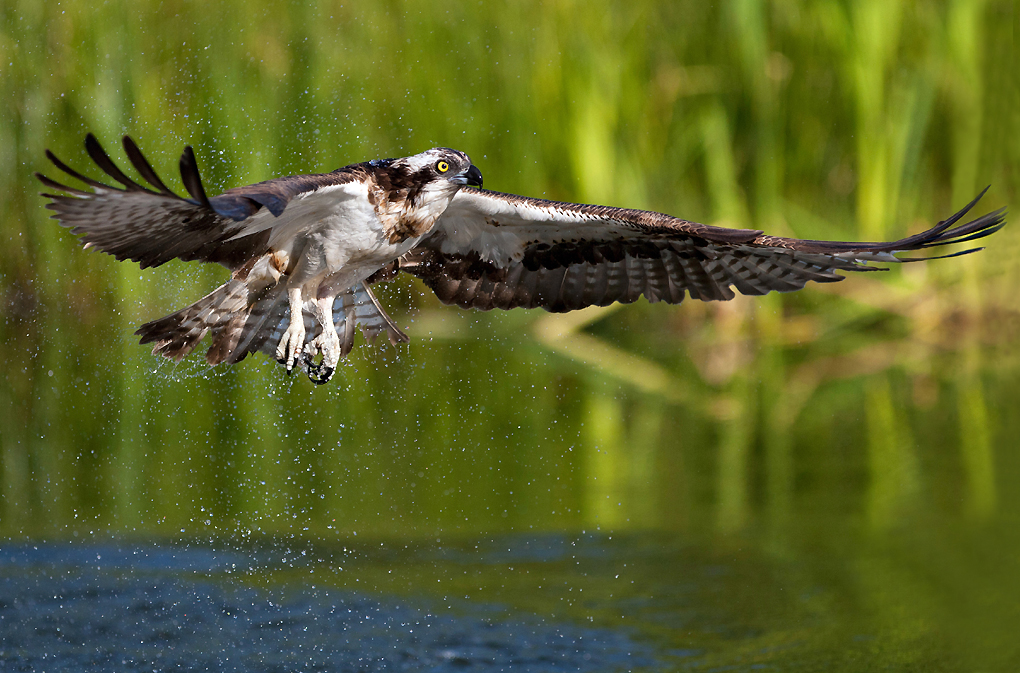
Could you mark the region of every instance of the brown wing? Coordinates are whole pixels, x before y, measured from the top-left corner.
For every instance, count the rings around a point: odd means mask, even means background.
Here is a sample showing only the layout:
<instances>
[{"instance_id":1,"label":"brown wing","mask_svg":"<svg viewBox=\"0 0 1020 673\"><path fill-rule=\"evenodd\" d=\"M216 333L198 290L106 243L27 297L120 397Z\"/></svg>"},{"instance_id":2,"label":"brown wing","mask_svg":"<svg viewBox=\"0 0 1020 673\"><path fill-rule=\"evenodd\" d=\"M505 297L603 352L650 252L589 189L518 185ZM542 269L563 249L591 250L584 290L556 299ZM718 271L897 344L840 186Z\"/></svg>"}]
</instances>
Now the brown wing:
<instances>
[{"instance_id":1,"label":"brown wing","mask_svg":"<svg viewBox=\"0 0 1020 673\"><path fill-rule=\"evenodd\" d=\"M574 310L593 305L635 302L641 295L651 302L680 303L686 294L700 300L729 300L738 292L751 295L798 290L809 281L832 282L844 278L837 271L871 271L880 269L866 263L914 261L895 257L893 253L969 241L989 235L1003 226L1003 209L961 225L953 226L974 206L981 195L955 215L924 233L887 244L813 241L766 236L759 231L727 229L698 224L658 213L556 202L464 188L437 223L433 234L400 260L400 269L422 278L444 303L482 310L541 307L554 312Z\"/></svg>"},{"instance_id":2,"label":"brown wing","mask_svg":"<svg viewBox=\"0 0 1020 673\"><path fill-rule=\"evenodd\" d=\"M48 187L67 194L42 194L52 200L46 207L56 212L52 216L81 237L82 244L93 246L122 260L131 258L143 267L157 266L175 258L216 262L235 270L248 260L265 252L271 228L256 222L268 215L279 218L292 198L329 186L346 184L358 180L360 166L350 166L331 173L285 177L230 190L218 196L208 197L202 184L193 150L186 146L180 160L181 178L191 198L182 198L167 188L130 137L123 137L123 145L130 162L155 191L142 186L125 175L110 158L92 134L87 134L85 144L86 150L95 163L122 188L107 185L85 176L66 165L47 149L46 156L58 169L89 186L91 191L68 187L36 172L36 177Z\"/></svg>"}]
</instances>

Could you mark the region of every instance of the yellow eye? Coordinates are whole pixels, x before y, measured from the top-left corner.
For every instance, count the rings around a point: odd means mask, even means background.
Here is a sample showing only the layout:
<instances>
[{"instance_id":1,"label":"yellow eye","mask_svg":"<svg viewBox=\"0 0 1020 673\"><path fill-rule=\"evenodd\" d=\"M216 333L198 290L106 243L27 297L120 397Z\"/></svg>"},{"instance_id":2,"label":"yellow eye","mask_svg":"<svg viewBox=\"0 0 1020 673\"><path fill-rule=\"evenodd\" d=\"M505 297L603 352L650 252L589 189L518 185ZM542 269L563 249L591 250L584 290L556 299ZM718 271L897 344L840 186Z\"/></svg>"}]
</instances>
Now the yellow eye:
<instances>
[{"instance_id":1,"label":"yellow eye","mask_svg":"<svg viewBox=\"0 0 1020 673\"><path fill-rule=\"evenodd\" d=\"M450 167L448 162L441 160L436 163L436 170L440 173L444 173L448 171Z\"/></svg>"}]
</instances>

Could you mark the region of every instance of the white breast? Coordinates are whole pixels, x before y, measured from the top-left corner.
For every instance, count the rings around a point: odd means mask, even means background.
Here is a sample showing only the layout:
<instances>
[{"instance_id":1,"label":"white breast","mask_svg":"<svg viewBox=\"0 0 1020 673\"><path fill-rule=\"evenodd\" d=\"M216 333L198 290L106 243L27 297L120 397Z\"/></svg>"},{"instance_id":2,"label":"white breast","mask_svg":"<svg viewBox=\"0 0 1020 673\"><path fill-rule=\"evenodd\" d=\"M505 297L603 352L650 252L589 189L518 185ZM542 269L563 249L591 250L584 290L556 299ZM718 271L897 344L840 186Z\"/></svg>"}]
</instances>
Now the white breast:
<instances>
[{"instance_id":1,"label":"white breast","mask_svg":"<svg viewBox=\"0 0 1020 673\"><path fill-rule=\"evenodd\" d=\"M289 282L303 284L329 278L329 285L347 285L356 284L415 245L419 239L409 239L396 244L390 243L374 207L369 203L367 186L361 182L326 187L294 197L280 216L276 218L264 208L251 218L240 236L271 229L269 245L273 250L284 252L289 256L291 264L288 270L292 274Z\"/></svg>"}]
</instances>

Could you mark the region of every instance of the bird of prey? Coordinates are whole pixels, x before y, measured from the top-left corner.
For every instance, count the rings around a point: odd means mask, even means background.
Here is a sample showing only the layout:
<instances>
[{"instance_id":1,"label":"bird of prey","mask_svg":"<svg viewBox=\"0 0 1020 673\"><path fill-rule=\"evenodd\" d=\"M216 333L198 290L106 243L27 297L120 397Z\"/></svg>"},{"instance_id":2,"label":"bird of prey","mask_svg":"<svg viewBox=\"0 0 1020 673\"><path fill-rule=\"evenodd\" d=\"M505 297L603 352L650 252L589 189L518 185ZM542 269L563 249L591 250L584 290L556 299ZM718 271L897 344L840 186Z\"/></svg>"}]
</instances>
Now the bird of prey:
<instances>
[{"instance_id":1,"label":"bird of prey","mask_svg":"<svg viewBox=\"0 0 1020 673\"><path fill-rule=\"evenodd\" d=\"M47 157L59 169L91 189L71 188L37 173L39 181L63 194L44 193L56 218L87 246L150 267L175 259L222 263L232 274L227 282L187 308L139 327L140 343L154 343L153 353L179 361L209 333L213 336L205 358L210 365L238 362L257 350L273 356L290 371L302 367L314 383L325 383L352 348L356 324L370 340L385 332L392 343L409 341L373 295L371 285L404 272L420 278L444 303L483 310L539 307L556 312L648 299L678 305L683 299L730 300L736 291L748 295L798 290L808 282L842 281L840 272L873 271L871 264L922 260L895 254L975 240L992 234L1004 225L1004 208L958 225L985 192L954 215L926 231L894 242L862 243L804 240L766 235L757 230L720 228L649 211L552 201L482 190L482 175L464 152L438 147L410 157L355 163L328 173L281 177L207 196L191 146L185 148L179 164L188 199L175 194L162 182L131 137L122 138L127 157L148 186L143 186L122 172L90 133L84 144L91 159L119 186L107 185L75 171L47 150Z\"/></svg>"}]
</instances>

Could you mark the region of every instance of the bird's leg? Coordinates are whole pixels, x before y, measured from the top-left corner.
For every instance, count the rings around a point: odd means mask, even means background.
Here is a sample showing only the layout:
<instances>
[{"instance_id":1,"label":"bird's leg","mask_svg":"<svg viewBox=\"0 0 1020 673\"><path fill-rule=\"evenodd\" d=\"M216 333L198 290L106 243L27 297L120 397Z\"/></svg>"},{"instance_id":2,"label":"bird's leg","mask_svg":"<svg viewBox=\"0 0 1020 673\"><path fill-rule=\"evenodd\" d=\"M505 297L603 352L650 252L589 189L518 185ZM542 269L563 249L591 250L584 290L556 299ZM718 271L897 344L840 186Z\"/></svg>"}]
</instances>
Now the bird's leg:
<instances>
[{"instance_id":1,"label":"bird's leg","mask_svg":"<svg viewBox=\"0 0 1020 673\"><path fill-rule=\"evenodd\" d=\"M305 337L303 310L302 289L298 287L288 289L288 294L290 309L290 322L277 347L276 356L279 361L286 366L288 373L294 368L303 349Z\"/></svg>"},{"instance_id":2,"label":"bird's leg","mask_svg":"<svg viewBox=\"0 0 1020 673\"><path fill-rule=\"evenodd\" d=\"M315 314L321 328L320 334L311 343L313 350L306 359L306 364L310 380L317 384L324 384L330 380L342 355L340 340L334 324L332 310L335 296L317 297ZM317 366L311 362L311 356L316 349L322 352L322 360Z\"/></svg>"}]
</instances>

